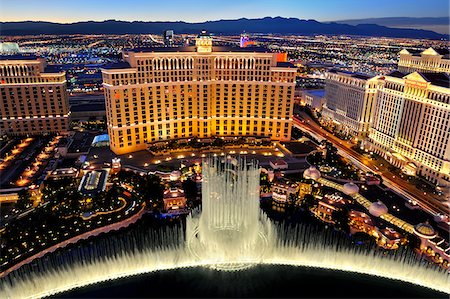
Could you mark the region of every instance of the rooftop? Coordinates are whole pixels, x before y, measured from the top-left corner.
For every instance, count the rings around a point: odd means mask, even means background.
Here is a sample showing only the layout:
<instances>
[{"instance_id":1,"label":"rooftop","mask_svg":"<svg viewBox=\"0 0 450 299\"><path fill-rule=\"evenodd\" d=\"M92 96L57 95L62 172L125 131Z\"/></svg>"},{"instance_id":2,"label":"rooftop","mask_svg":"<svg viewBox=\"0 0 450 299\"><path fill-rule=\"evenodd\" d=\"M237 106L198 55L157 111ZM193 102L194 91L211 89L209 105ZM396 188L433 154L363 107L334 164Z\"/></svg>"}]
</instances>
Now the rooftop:
<instances>
[{"instance_id":1,"label":"rooftop","mask_svg":"<svg viewBox=\"0 0 450 299\"><path fill-rule=\"evenodd\" d=\"M440 55L442 55L444 59L449 59L450 55L450 52L448 48L431 48ZM425 50L409 49L405 49L413 56L421 56L424 51ZM425 51L427 51L426 49Z\"/></svg>"},{"instance_id":2,"label":"rooftop","mask_svg":"<svg viewBox=\"0 0 450 299\"><path fill-rule=\"evenodd\" d=\"M106 107L104 103L85 103L81 104L77 104L71 105L71 112L77 112L96 111L105 111L106 109Z\"/></svg>"},{"instance_id":3,"label":"rooftop","mask_svg":"<svg viewBox=\"0 0 450 299\"><path fill-rule=\"evenodd\" d=\"M25 53L23 54L5 55L0 55L0 60L37 60L38 58L36 55L32 54L25 54Z\"/></svg>"},{"instance_id":4,"label":"rooftop","mask_svg":"<svg viewBox=\"0 0 450 299\"><path fill-rule=\"evenodd\" d=\"M449 75L448 75L444 73L419 73L422 77L433 85L438 86L449 88L450 88L450 80Z\"/></svg>"},{"instance_id":5,"label":"rooftop","mask_svg":"<svg viewBox=\"0 0 450 299\"><path fill-rule=\"evenodd\" d=\"M105 65L101 68L106 69L124 69L131 68L130 64L127 62L119 62L117 63L113 63Z\"/></svg>"},{"instance_id":6,"label":"rooftop","mask_svg":"<svg viewBox=\"0 0 450 299\"><path fill-rule=\"evenodd\" d=\"M305 90L304 92L307 94L314 96L320 97L324 97L325 93L325 89L315 89L313 90Z\"/></svg>"},{"instance_id":7,"label":"rooftop","mask_svg":"<svg viewBox=\"0 0 450 299\"><path fill-rule=\"evenodd\" d=\"M296 68L296 66L289 62L277 62L277 67L293 68Z\"/></svg>"},{"instance_id":8,"label":"rooftop","mask_svg":"<svg viewBox=\"0 0 450 299\"><path fill-rule=\"evenodd\" d=\"M380 229L380 233L384 235L387 239L392 240L397 240L401 238L403 236L392 228L386 228L381 230Z\"/></svg>"},{"instance_id":9,"label":"rooftop","mask_svg":"<svg viewBox=\"0 0 450 299\"><path fill-rule=\"evenodd\" d=\"M68 153L83 153L88 152L91 146L93 140L95 136L94 134L87 132L77 132L72 136L72 140L69 145L68 149Z\"/></svg>"},{"instance_id":10,"label":"rooftop","mask_svg":"<svg viewBox=\"0 0 450 299\"><path fill-rule=\"evenodd\" d=\"M416 72L421 76L427 81L431 83L432 85L450 88L450 76L445 73L434 73ZM387 76L398 78L403 78L408 75L408 73L404 73L397 70L395 71L390 72L392 73L387 74Z\"/></svg>"},{"instance_id":11,"label":"rooftop","mask_svg":"<svg viewBox=\"0 0 450 299\"><path fill-rule=\"evenodd\" d=\"M389 76L397 78L402 78L406 76L408 74L398 71L399 70L395 70L391 72L386 75Z\"/></svg>"},{"instance_id":12,"label":"rooftop","mask_svg":"<svg viewBox=\"0 0 450 299\"><path fill-rule=\"evenodd\" d=\"M358 79L367 80L371 78L373 78L373 76L366 74L362 73L354 72L347 71L334 68L330 70L327 72L338 74L342 74L347 75L354 78Z\"/></svg>"},{"instance_id":13,"label":"rooftop","mask_svg":"<svg viewBox=\"0 0 450 299\"><path fill-rule=\"evenodd\" d=\"M140 53L163 52L196 52L196 46L185 46L183 47L143 47L124 49L124 51L134 53ZM266 53L271 51L264 47L247 47L243 48L239 47L221 46L212 46L213 52L255 52Z\"/></svg>"}]
</instances>

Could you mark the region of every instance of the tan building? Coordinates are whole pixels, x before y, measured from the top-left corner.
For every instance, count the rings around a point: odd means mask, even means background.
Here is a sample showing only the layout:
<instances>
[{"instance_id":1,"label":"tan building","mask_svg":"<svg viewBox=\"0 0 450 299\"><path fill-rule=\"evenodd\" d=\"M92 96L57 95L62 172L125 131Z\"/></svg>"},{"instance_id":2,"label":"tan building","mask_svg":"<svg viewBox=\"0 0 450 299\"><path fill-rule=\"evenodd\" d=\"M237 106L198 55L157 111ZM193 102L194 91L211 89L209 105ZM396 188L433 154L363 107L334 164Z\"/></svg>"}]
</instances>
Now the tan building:
<instances>
[{"instance_id":1,"label":"tan building","mask_svg":"<svg viewBox=\"0 0 450 299\"><path fill-rule=\"evenodd\" d=\"M439 264L443 267L448 269L450 260L450 244L437 234L433 227L427 223L418 223L414 228L413 234L419 237L420 241L420 251L424 254L432 258L434 262Z\"/></svg>"},{"instance_id":2,"label":"tan building","mask_svg":"<svg viewBox=\"0 0 450 299\"><path fill-rule=\"evenodd\" d=\"M372 125L366 147L382 155L391 163L400 168L405 172L411 175L419 174L437 185L444 187L450 187L450 83L449 76L443 73L421 73L415 72L407 75L396 70L389 75L380 78L380 84L376 102L373 111Z\"/></svg>"},{"instance_id":3,"label":"tan building","mask_svg":"<svg viewBox=\"0 0 450 299\"><path fill-rule=\"evenodd\" d=\"M276 182L273 183L272 188L272 199L277 202L279 203L283 203L283 204L292 200L295 204L298 200L298 193L300 188L299 184L283 178L279 178Z\"/></svg>"},{"instance_id":4,"label":"tan building","mask_svg":"<svg viewBox=\"0 0 450 299\"><path fill-rule=\"evenodd\" d=\"M170 188L165 190L163 196L164 206L164 210L168 212L173 211L175 211L186 208L186 198L182 189L174 187L175 188Z\"/></svg>"},{"instance_id":5,"label":"tan building","mask_svg":"<svg viewBox=\"0 0 450 299\"><path fill-rule=\"evenodd\" d=\"M16 55L9 56L0 56L0 113L1 117L0 124L0 134L19 135L30 135L48 133L57 133L66 132L69 127L69 114L68 95L66 89L66 80L64 72L48 72L45 60L34 56Z\"/></svg>"},{"instance_id":6,"label":"tan building","mask_svg":"<svg viewBox=\"0 0 450 299\"><path fill-rule=\"evenodd\" d=\"M317 207L313 208L312 211L315 216L321 220L328 223L335 224L335 220L333 218L333 212L343 209L347 203L343 197L336 193L332 194L328 194L318 201Z\"/></svg>"},{"instance_id":7,"label":"tan building","mask_svg":"<svg viewBox=\"0 0 450 299\"><path fill-rule=\"evenodd\" d=\"M196 46L171 48L151 48L127 50L123 52L124 63L102 69L105 93L108 130L110 138L110 147L117 155L146 149L149 143L164 140L190 137L203 138L214 136L262 136L269 137L273 140L290 140L296 68L292 64L278 61L278 55L265 49L249 47L242 48L217 47L212 45L212 38L203 32L196 40Z\"/></svg>"},{"instance_id":8,"label":"tan building","mask_svg":"<svg viewBox=\"0 0 450 299\"><path fill-rule=\"evenodd\" d=\"M369 131L372 106L376 97L377 87L377 78L362 74L334 70L330 70L326 76L325 103L322 112L324 122L331 122L345 132L356 137L363 137L367 135Z\"/></svg>"},{"instance_id":9,"label":"tan building","mask_svg":"<svg viewBox=\"0 0 450 299\"><path fill-rule=\"evenodd\" d=\"M449 49L437 49L429 48L421 52L411 50L403 49L399 53L398 71L409 73L417 71L425 73L432 72L442 72L450 74L450 70Z\"/></svg>"}]
</instances>

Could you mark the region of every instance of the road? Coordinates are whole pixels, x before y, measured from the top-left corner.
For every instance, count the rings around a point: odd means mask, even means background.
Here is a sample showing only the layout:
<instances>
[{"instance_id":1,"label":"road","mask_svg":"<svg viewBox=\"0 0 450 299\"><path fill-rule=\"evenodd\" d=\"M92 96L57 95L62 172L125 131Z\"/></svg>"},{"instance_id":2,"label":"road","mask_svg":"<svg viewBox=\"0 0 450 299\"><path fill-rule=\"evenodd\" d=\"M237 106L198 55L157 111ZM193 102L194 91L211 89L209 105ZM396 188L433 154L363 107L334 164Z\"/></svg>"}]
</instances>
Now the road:
<instances>
[{"instance_id":1,"label":"road","mask_svg":"<svg viewBox=\"0 0 450 299\"><path fill-rule=\"evenodd\" d=\"M321 127L308 115L302 112L300 118L294 117L294 125L298 128L315 134L333 143L335 147L355 164L366 171L370 171L378 174L382 176L384 184L400 195L407 198L414 198L422 208L433 214L440 213L447 215L449 214L449 207L442 202L443 199L433 194L428 194L422 190L417 189L414 185L404 180L396 174L391 172L387 169L387 165L380 166L377 162L359 153L351 148L353 144L347 141L344 141L329 133Z\"/></svg>"}]
</instances>

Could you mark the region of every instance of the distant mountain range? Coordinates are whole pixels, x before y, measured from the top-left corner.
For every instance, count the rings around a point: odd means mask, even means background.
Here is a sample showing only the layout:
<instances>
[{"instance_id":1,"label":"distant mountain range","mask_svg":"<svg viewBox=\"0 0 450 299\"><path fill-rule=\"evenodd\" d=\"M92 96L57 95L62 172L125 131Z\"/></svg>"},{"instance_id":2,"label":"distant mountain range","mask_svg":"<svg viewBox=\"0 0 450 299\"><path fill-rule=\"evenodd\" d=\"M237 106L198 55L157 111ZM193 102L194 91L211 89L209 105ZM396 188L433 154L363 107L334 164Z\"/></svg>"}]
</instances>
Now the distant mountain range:
<instances>
[{"instance_id":1,"label":"distant mountain range","mask_svg":"<svg viewBox=\"0 0 450 299\"><path fill-rule=\"evenodd\" d=\"M420 29L431 30L443 34L449 35L450 27L450 17L424 17L420 18L402 17L386 17L384 18L378 18L358 19L346 20L334 21L337 23L347 24L351 25L366 24L373 24L395 28L403 28Z\"/></svg>"},{"instance_id":2,"label":"distant mountain range","mask_svg":"<svg viewBox=\"0 0 450 299\"><path fill-rule=\"evenodd\" d=\"M63 24L59 23L27 21L21 22L0 22L0 36L49 34L53 35L74 34L160 34L167 29L173 29L176 34L185 33L197 33L204 29L217 35L224 34L239 34L243 32L308 35L342 35L377 36L410 38L447 39L447 36L429 30L392 28L373 24L366 24L352 25L336 23L322 23L315 20L303 20L295 18L271 17L256 19L248 19L244 18L233 20L222 20L197 23L177 22L149 22L137 21L133 22L110 20L100 22L92 21Z\"/></svg>"}]
</instances>

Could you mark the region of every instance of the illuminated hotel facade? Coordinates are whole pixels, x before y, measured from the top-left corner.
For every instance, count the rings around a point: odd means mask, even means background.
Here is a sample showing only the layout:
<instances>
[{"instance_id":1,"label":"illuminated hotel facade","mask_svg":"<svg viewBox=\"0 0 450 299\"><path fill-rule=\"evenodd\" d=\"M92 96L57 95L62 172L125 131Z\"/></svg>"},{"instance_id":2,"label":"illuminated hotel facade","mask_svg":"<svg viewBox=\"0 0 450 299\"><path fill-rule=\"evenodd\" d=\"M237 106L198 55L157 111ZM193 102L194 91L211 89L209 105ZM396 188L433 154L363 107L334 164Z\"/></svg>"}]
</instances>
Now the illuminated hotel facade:
<instances>
[{"instance_id":1,"label":"illuminated hotel facade","mask_svg":"<svg viewBox=\"0 0 450 299\"><path fill-rule=\"evenodd\" d=\"M192 138L208 138L214 136L260 136L282 141L290 140L291 132L296 68L289 63L279 61L280 55L260 48L240 48L218 47L212 45L212 38L203 32L196 40L196 46L171 48L171 47L124 50L123 57L126 62L102 69L106 103L108 133L110 137L110 148L118 155L146 149L149 143L171 139Z\"/></svg>"},{"instance_id":2,"label":"illuminated hotel facade","mask_svg":"<svg viewBox=\"0 0 450 299\"><path fill-rule=\"evenodd\" d=\"M366 146L370 149L385 157L391 163L400 168L405 172L411 175L417 174L440 186L450 188L450 83L448 75L441 73L422 73L416 72L409 74L395 71L388 75L379 78L379 83L376 103L373 109L372 123Z\"/></svg>"},{"instance_id":3,"label":"illuminated hotel facade","mask_svg":"<svg viewBox=\"0 0 450 299\"><path fill-rule=\"evenodd\" d=\"M45 60L33 56L13 55L11 56L0 56L0 113L1 117L0 122L0 134L17 135L32 135L50 133L62 133L67 131L69 127L69 112L68 95L66 89L66 80L64 72L53 73L47 72Z\"/></svg>"},{"instance_id":4,"label":"illuminated hotel facade","mask_svg":"<svg viewBox=\"0 0 450 299\"><path fill-rule=\"evenodd\" d=\"M370 120L373 104L376 97L377 87L377 77L373 78L367 75L341 71L331 70L326 74L325 103L322 113L322 119L339 125L341 129L354 136L360 137L364 137L368 135L370 124Z\"/></svg>"},{"instance_id":5,"label":"illuminated hotel facade","mask_svg":"<svg viewBox=\"0 0 450 299\"><path fill-rule=\"evenodd\" d=\"M412 51L412 50L403 49L399 54L398 71L405 72L409 73L417 71L425 73L428 72L441 72L445 73L450 74L450 70L449 49L437 49L429 48L421 52Z\"/></svg>"}]
</instances>

